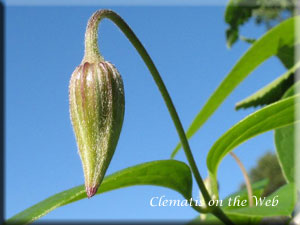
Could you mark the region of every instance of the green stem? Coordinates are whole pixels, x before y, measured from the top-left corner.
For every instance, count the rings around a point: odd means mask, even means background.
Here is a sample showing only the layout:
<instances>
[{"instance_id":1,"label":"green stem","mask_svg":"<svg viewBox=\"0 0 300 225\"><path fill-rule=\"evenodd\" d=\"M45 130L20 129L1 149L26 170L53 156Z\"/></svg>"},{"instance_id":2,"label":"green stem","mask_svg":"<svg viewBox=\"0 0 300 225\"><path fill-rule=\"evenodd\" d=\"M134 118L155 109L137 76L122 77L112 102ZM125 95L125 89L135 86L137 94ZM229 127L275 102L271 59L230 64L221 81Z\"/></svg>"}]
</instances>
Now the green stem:
<instances>
[{"instance_id":1,"label":"green stem","mask_svg":"<svg viewBox=\"0 0 300 225\"><path fill-rule=\"evenodd\" d=\"M191 202L191 207L197 211L197 212L205 214L211 212L211 211L209 207L205 207L205 208L198 205L196 203L193 199ZM189 200L189 198L185 198L188 200Z\"/></svg>"},{"instance_id":2,"label":"green stem","mask_svg":"<svg viewBox=\"0 0 300 225\"><path fill-rule=\"evenodd\" d=\"M142 58L149 70L165 102L167 107L175 126L184 150L186 156L188 161L197 183L201 191L205 201L207 205L211 198L205 186L198 169L193 156L187 139L182 125L173 103L161 77L152 60L147 52L139 40L131 29L123 19L119 15L114 12L110 10L99 10L93 14L88 23L85 38L85 55L84 60L93 60L93 58L103 59L99 52L98 47L98 25L101 20L105 18L109 19L116 24L129 40L138 52ZM210 207L210 209L214 215L227 224L233 224L222 211L219 207Z\"/></svg>"}]
</instances>

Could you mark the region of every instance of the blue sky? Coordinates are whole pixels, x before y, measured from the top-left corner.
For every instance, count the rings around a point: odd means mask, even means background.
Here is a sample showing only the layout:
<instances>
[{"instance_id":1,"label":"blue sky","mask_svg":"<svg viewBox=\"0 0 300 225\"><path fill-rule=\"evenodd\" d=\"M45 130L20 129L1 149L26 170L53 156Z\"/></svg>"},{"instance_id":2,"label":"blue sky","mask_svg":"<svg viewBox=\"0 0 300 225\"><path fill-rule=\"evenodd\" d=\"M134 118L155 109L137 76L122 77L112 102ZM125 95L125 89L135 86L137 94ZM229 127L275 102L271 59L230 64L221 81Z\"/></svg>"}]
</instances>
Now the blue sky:
<instances>
[{"instance_id":1,"label":"blue sky","mask_svg":"<svg viewBox=\"0 0 300 225\"><path fill-rule=\"evenodd\" d=\"M163 7L111 6L106 6L65 7L38 7L8 6L6 13L6 91L6 154L5 159L6 217L8 218L30 206L56 193L83 183L83 174L69 117L68 94L68 83L73 70L80 64L84 51L84 34L87 21L94 11L101 8L111 8L124 18L140 39L150 54L162 76L173 100L183 124L186 129L214 90L249 46L245 43L239 42L230 50L226 49L225 34L226 25L223 19L225 6ZM178 141L178 137L166 107L146 67L126 38L110 21L104 20L100 28L100 49L105 59L116 65L124 80L126 104L125 119L119 143L107 174L144 162L169 158L172 151ZM191 207L150 207L149 202L152 197L164 195L169 198L183 199L178 193L164 188L148 186L137 186L118 190L74 203L57 209L45 216L41 220L135 220L165 219L189 220L198 215ZM218 110L191 140L190 144L201 173L204 178L207 174L205 160L210 147L227 129L254 110L234 111L234 104L269 82L284 72L284 68L276 58L271 58L251 74L227 99ZM256 160L268 150L274 151L273 133L269 132L240 145L235 151L248 169L256 164ZM242 175L234 161L228 155L221 164L218 176L220 184L220 194L222 198L237 190L243 180ZM252 21L240 31L244 36L258 37L264 33L264 27L256 27ZM175 158L187 162L182 151ZM194 183L193 193L195 198L199 193Z\"/></svg>"}]
</instances>

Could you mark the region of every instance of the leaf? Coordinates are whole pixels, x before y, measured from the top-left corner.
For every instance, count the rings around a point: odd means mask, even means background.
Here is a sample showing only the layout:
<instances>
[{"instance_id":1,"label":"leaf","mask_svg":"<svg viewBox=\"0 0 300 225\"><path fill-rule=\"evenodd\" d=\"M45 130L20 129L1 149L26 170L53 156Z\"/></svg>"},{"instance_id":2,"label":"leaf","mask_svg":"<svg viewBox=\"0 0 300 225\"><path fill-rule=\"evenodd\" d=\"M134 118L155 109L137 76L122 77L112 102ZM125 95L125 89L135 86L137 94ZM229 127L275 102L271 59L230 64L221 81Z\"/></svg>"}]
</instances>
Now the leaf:
<instances>
[{"instance_id":1,"label":"leaf","mask_svg":"<svg viewBox=\"0 0 300 225\"><path fill-rule=\"evenodd\" d=\"M238 35L238 30L236 29L227 29L226 32L226 38L227 42L226 43L228 48L231 48L233 44L237 41L239 36Z\"/></svg>"},{"instance_id":2,"label":"leaf","mask_svg":"<svg viewBox=\"0 0 300 225\"><path fill-rule=\"evenodd\" d=\"M247 140L253 137L270 130L289 125L295 122L300 122L299 118L294 118L294 108L299 106L300 100L300 95L296 95L269 105L251 114L232 127L217 140L210 150L207 157L207 165L212 182L214 193L217 193L216 182L216 178L218 166L222 159L231 151L236 147Z\"/></svg>"},{"instance_id":3,"label":"leaf","mask_svg":"<svg viewBox=\"0 0 300 225\"><path fill-rule=\"evenodd\" d=\"M226 31L227 46L230 48L236 41L238 39L239 33L239 26L243 24L249 20L251 18L252 14L252 10L258 8L260 4L257 4L256 0L230 0L226 8L225 15L225 22L230 26Z\"/></svg>"},{"instance_id":4,"label":"leaf","mask_svg":"<svg viewBox=\"0 0 300 225\"><path fill-rule=\"evenodd\" d=\"M283 46L292 46L296 43L300 41L300 36L296 38L294 34L295 32L295 22L300 21L300 15L286 20L270 30L253 44L247 51L239 60L233 68L215 91L210 97L202 109L198 114L190 126L186 133L188 138L192 137L206 121L216 110L231 92L258 66L267 59L272 56L277 54L279 49ZM177 153L181 147L180 142L173 151L171 157L173 158Z\"/></svg>"},{"instance_id":5,"label":"leaf","mask_svg":"<svg viewBox=\"0 0 300 225\"><path fill-rule=\"evenodd\" d=\"M274 7L274 4L267 4L268 1L248 0L230 0L226 8L225 15L225 22L230 26L226 30L226 43L228 48L231 48L234 43L239 39L245 41L249 43L252 43L256 40L252 39L245 38L239 34L240 26L248 22L250 18L255 18L257 24L264 22L270 29L270 21L273 20L278 21L277 19L281 17L282 12L290 12L291 14L292 10L288 8L289 3L284 2ZM278 51L277 56L284 66L288 69L292 67L294 63L294 51L296 48L289 46L282 46ZM291 4L294 5L295 3Z\"/></svg>"},{"instance_id":6,"label":"leaf","mask_svg":"<svg viewBox=\"0 0 300 225\"><path fill-rule=\"evenodd\" d=\"M289 125L289 126L281 128L275 130L274 136L275 140L276 150L280 164L284 177L285 178L287 182L295 182L295 173L294 150L295 146L294 145L295 130L294 125Z\"/></svg>"},{"instance_id":7,"label":"leaf","mask_svg":"<svg viewBox=\"0 0 300 225\"><path fill-rule=\"evenodd\" d=\"M221 223L220 220L211 214L207 214L199 216L198 216L190 222L187 224L217 224ZM245 187L244 189L234 193L226 197L223 201L223 205L222 209L224 210L227 208L228 210L233 209L235 209L232 207L228 207L228 204L229 198L233 198L236 196L240 196L240 200L248 199L248 195ZM259 197L260 197L268 183L268 182L269 181L266 179L259 181L252 184L253 195ZM231 216L232 221L236 222L237 220L244 223L235 223L238 224L247 224L248 221L249 223L249 218L245 217L242 217L243 221L242 222L240 217L237 217ZM252 223L250 224L253 224L253 220ZM259 222L259 221L260 220L256 221Z\"/></svg>"},{"instance_id":8,"label":"leaf","mask_svg":"<svg viewBox=\"0 0 300 225\"><path fill-rule=\"evenodd\" d=\"M285 73L278 78L250 96L236 104L236 108L237 110L243 108L253 107L261 105L266 105L274 102L279 100L288 89L293 85L295 78L294 73L295 75L296 70L300 67L300 61L296 64L290 69Z\"/></svg>"},{"instance_id":9,"label":"leaf","mask_svg":"<svg viewBox=\"0 0 300 225\"><path fill-rule=\"evenodd\" d=\"M276 129L274 134L275 140L276 150L280 164L281 167L285 178L288 182L295 182L295 162L294 158L295 154L295 125L293 124L282 128ZM298 91L300 87L300 81L298 81L295 85L290 88L284 95L283 98L286 98L291 96L295 94L297 89Z\"/></svg>"},{"instance_id":10,"label":"leaf","mask_svg":"<svg viewBox=\"0 0 300 225\"><path fill-rule=\"evenodd\" d=\"M235 224L245 224L254 225L258 224L261 220L263 218L255 217L248 217L244 215L240 216L241 215L231 215L231 214L226 212L226 214L231 221ZM198 216L188 223L188 225L192 224L207 225L227 225L225 224L212 214L206 214L206 215L205 219L201 219L201 216Z\"/></svg>"},{"instance_id":11,"label":"leaf","mask_svg":"<svg viewBox=\"0 0 300 225\"><path fill-rule=\"evenodd\" d=\"M191 225L195 224L200 225L218 225L216 224L220 225L225 224L216 217L212 214L206 214L205 217L206 215L205 219L201 219L200 215L195 218L191 221L187 223L187 225Z\"/></svg>"},{"instance_id":12,"label":"leaf","mask_svg":"<svg viewBox=\"0 0 300 225\"><path fill-rule=\"evenodd\" d=\"M295 206L296 202L296 192L295 185L292 183L283 186L271 195L264 199L264 204L265 202L271 200L270 203L271 205L273 200L275 201L272 203L276 204L276 200L278 200L278 204L275 206L264 206L266 205L260 206L259 203L256 207L256 202L254 199L254 206L252 207L244 206L246 207L229 207L224 204L222 208L225 214L236 224L255 224L259 223L262 218L270 217L275 216L291 216ZM208 214L205 220L201 220L199 215L192 221L188 224L223 224L217 218L210 214ZM227 197L227 200L229 197L233 198L240 194L238 193Z\"/></svg>"},{"instance_id":13,"label":"leaf","mask_svg":"<svg viewBox=\"0 0 300 225\"><path fill-rule=\"evenodd\" d=\"M155 161L137 165L120 171L106 177L100 187L97 193L98 194L125 187L136 185L155 185L169 188L179 192L186 198L191 198L192 186L192 178L190 169L185 163L174 160L163 160L159 161ZM51 211L61 206L83 199L87 197L85 191L84 185L81 185L54 195L19 213L5 222L8 224L16 223L21 224L27 224L32 222L45 215Z\"/></svg>"},{"instance_id":14,"label":"leaf","mask_svg":"<svg viewBox=\"0 0 300 225\"><path fill-rule=\"evenodd\" d=\"M243 189L243 190L236 192L230 195L223 200L223 204L224 208L232 209L237 208L238 208L238 206L232 207L228 207L229 198L233 198L236 196L240 196L240 198L238 198L242 201L243 200L247 200L247 206L248 204L248 193L246 188ZM255 184L251 184L253 193L253 196L261 197L262 193L263 195L264 190L268 183L268 179L265 179L260 181L253 183Z\"/></svg>"},{"instance_id":15,"label":"leaf","mask_svg":"<svg viewBox=\"0 0 300 225\"><path fill-rule=\"evenodd\" d=\"M252 44L257 40L253 38L243 37L245 36L240 36L239 39L247 43Z\"/></svg>"},{"instance_id":16,"label":"leaf","mask_svg":"<svg viewBox=\"0 0 300 225\"><path fill-rule=\"evenodd\" d=\"M295 48L296 50L299 46L299 45L297 46L282 46L279 50L277 56L285 67L288 69L292 67L294 65L295 59Z\"/></svg>"},{"instance_id":17,"label":"leaf","mask_svg":"<svg viewBox=\"0 0 300 225\"><path fill-rule=\"evenodd\" d=\"M223 205L222 209L225 211L228 211L236 209L241 208L241 206L229 206L229 200L230 198L234 199L237 195L238 196L240 201L247 200L246 207L250 204L247 203L249 202L248 197L248 193L246 188L244 188L244 189L228 196L223 200ZM237 224L258 224L262 218L250 216L252 217L250 217L243 215L244 216L234 215L228 213L228 215L231 219L233 221ZM253 196L256 196L257 198L261 197L264 191L264 190L268 183L268 179L265 179L251 184L253 193Z\"/></svg>"},{"instance_id":18,"label":"leaf","mask_svg":"<svg viewBox=\"0 0 300 225\"><path fill-rule=\"evenodd\" d=\"M292 213L294 209L296 202L296 192L295 185L292 183L283 186L271 195L266 198L264 202L265 204L267 200L271 200L271 204L274 198L274 204L276 203L276 199L278 200L278 204L275 206L265 206L267 205L260 206L258 201L258 205L256 207L256 202L254 199L254 206L252 207L244 207L232 209L224 209L224 212L228 215L242 216L253 217L259 217L264 218L262 217L283 216L291 216Z\"/></svg>"},{"instance_id":19,"label":"leaf","mask_svg":"<svg viewBox=\"0 0 300 225\"><path fill-rule=\"evenodd\" d=\"M292 96L296 94L300 94L298 92L299 89L300 91L300 81L297 81L295 84L286 91L282 98L284 99L285 98Z\"/></svg>"}]
</instances>

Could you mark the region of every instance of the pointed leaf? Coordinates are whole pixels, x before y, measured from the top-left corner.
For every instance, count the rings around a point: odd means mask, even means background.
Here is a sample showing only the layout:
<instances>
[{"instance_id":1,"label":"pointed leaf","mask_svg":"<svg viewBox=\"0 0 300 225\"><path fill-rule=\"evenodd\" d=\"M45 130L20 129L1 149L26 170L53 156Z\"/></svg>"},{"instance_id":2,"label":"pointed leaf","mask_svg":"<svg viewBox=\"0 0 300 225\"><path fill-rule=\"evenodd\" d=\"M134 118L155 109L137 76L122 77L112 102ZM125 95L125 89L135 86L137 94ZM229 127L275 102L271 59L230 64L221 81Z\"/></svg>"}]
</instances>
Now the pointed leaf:
<instances>
[{"instance_id":1,"label":"pointed leaf","mask_svg":"<svg viewBox=\"0 0 300 225\"><path fill-rule=\"evenodd\" d=\"M294 73L295 75L296 70L300 67L300 62L294 65L294 66L281 76L255 93L236 104L236 108L237 110L243 108L253 107L257 106L266 105L274 102L280 99L287 90L293 85L295 78Z\"/></svg>"},{"instance_id":2,"label":"pointed leaf","mask_svg":"<svg viewBox=\"0 0 300 225\"><path fill-rule=\"evenodd\" d=\"M287 182L295 182L295 167L294 156L295 150L294 152L295 147L294 143L295 135L295 129L294 124L290 125L282 128L276 129L274 135L275 140L276 150L280 164L284 177Z\"/></svg>"},{"instance_id":3,"label":"pointed leaf","mask_svg":"<svg viewBox=\"0 0 300 225\"><path fill-rule=\"evenodd\" d=\"M211 96L196 117L190 126L186 133L188 138L192 137L207 120L216 110L226 98L248 75L257 67L264 61L272 56L277 54L279 49L283 46L292 46L300 41L300 34L296 38L294 34L295 32L295 23L300 20L300 15L286 20L270 30L253 44L247 51L239 60L230 72ZM181 147L180 142L173 151L171 157L175 156Z\"/></svg>"},{"instance_id":4,"label":"pointed leaf","mask_svg":"<svg viewBox=\"0 0 300 225\"><path fill-rule=\"evenodd\" d=\"M233 198L236 196L240 196L240 198L238 198L242 201L243 200L247 200L247 204L245 205L248 205L248 193L246 188L244 188L244 189L234 193L230 195L223 200L223 204L224 208L232 209L237 208L238 208L238 206L234 207L228 207L229 198ZM252 184L250 185L252 186L253 196L261 197L262 193L263 195L264 190L268 183L268 180L266 179L259 181Z\"/></svg>"},{"instance_id":5,"label":"pointed leaf","mask_svg":"<svg viewBox=\"0 0 300 225\"><path fill-rule=\"evenodd\" d=\"M283 186L271 195L267 197L264 201L264 205L260 206L259 199L257 202L254 198L254 206L252 207L244 207L232 209L224 209L225 213L229 215L243 216L252 217L259 217L264 218L262 217L283 216L291 216L292 213L294 209L296 202L296 192L295 185L292 183ZM272 200L270 202L271 206L266 206L265 204L268 200ZM275 207L276 201L278 199L278 203ZM272 201L273 203L274 206L272 206Z\"/></svg>"},{"instance_id":6,"label":"pointed leaf","mask_svg":"<svg viewBox=\"0 0 300 225\"><path fill-rule=\"evenodd\" d=\"M276 129L274 134L275 140L276 150L280 164L281 167L285 178L286 178L287 182L295 182L295 143L295 125L293 124L286 127ZM295 94L298 89L299 91L300 85L300 81L299 81L293 86L284 94L283 98L286 98L291 96Z\"/></svg>"},{"instance_id":7,"label":"pointed leaf","mask_svg":"<svg viewBox=\"0 0 300 225\"><path fill-rule=\"evenodd\" d=\"M192 189L192 178L190 169L185 163L174 160L162 160L160 161L155 161L137 165L120 171L106 177L97 192L98 194L125 187L136 185L155 185L169 188L179 192L186 198L190 198ZM87 197L85 191L84 184L59 193L48 198L19 213L5 222L8 224L27 224L32 222L45 215L56 208Z\"/></svg>"},{"instance_id":8,"label":"pointed leaf","mask_svg":"<svg viewBox=\"0 0 300 225\"><path fill-rule=\"evenodd\" d=\"M249 3L249 0L230 0L227 5L224 18L226 23L230 26L226 31L226 33L227 45L229 49L237 40L239 35L239 27L250 19L252 15L252 11L260 6L258 5L260 4L256 3L256 0L251 0Z\"/></svg>"},{"instance_id":9,"label":"pointed leaf","mask_svg":"<svg viewBox=\"0 0 300 225\"><path fill-rule=\"evenodd\" d=\"M296 202L296 196L295 185L292 183L283 186L270 196L264 199L264 203L268 201L269 206L264 205L260 206L259 203L256 207L256 202L254 199L255 206L251 207L246 206L246 207L233 208L229 207L222 207L226 215L236 224L258 224L262 218L266 218L276 216L276 217L281 216L291 216L295 206ZM200 217L195 218L190 224L223 224L217 218L212 215L207 215L207 218L203 221L201 221ZM278 203L276 206L272 206L272 202L275 205L277 201L278 199Z\"/></svg>"},{"instance_id":10,"label":"pointed leaf","mask_svg":"<svg viewBox=\"0 0 300 225\"><path fill-rule=\"evenodd\" d=\"M294 118L294 108L300 105L300 95L297 95L277 102L265 107L251 114L241 121L235 125L220 137L215 143L210 150L207 157L207 166L211 177L213 182L213 187L216 194L216 179L217 171L219 164L224 157L237 146L249 139L260 134L270 130L286 126L291 124L295 122L300 122L300 118Z\"/></svg>"},{"instance_id":11,"label":"pointed leaf","mask_svg":"<svg viewBox=\"0 0 300 225\"><path fill-rule=\"evenodd\" d=\"M207 214L203 215L201 213L201 216L198 216L188 223L189 224L222 224L220 220L211 214ZM233 198L236 196L240 196L240 200L248 199L248 195L245 187L244 189L236 192L235 193L228 196L223 200L223 204L222 208L223 210L228 209L226 210L234 209L233 207L229 207L228 204L229 198ZM259 197L260 197L268 183L268 179L264 179L264 180L259 181L252 184L253 195ZM250 220L247 216L242 218L234 216L230 216L231 220L235 222L238 220L238 221L242 223L235 223L238 224L249 224ZM251 224L256 224L253 219L251 219ZM259 220L261 219L256 219L257 222L261 221Z\"/></svg>"},{"instance_id":12,"label":"pointed leaf","mask_svg":"<svg viewBox=\"0 0 300 225\"><path fill-rule=\"evenodd\" d=\"M296 49L300 46L298 45L296 46L282 46L279 50L277 56L285 67L288 69L292 67L294 65L295 59L295 49Z\"/></svg>"}]
</instances>

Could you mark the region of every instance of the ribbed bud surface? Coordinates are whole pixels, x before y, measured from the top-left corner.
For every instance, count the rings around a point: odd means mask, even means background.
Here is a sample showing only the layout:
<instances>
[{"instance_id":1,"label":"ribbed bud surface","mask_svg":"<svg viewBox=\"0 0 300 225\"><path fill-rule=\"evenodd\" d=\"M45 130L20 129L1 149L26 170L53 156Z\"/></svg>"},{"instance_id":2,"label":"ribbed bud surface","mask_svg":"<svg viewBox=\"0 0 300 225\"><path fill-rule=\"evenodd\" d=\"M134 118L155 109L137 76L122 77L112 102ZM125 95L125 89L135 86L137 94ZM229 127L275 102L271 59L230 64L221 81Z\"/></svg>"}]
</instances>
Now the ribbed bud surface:
<instances>
[{"instance_id":1,"label":"ribbed bud surface","mask_svg":"<svg viewBox=\"0 0 300 225\"><path fill-rule=\"evenodd\" d=\"M82 162L85 179L85 184L88 197L92 197L96 193L99 186L102 181L106 171L114 153L119 137L122 126L124 115L124 89L122 79L116 68L110 63L105 61L94 63L84 62L77 67L73 73L70 81L69 92L70 109L71 119L77 143L79 154Z\"/></svg>"}]
</instances>

